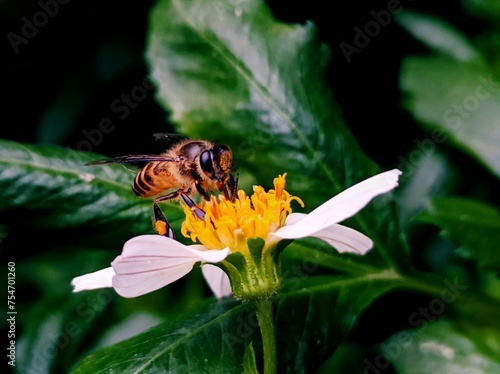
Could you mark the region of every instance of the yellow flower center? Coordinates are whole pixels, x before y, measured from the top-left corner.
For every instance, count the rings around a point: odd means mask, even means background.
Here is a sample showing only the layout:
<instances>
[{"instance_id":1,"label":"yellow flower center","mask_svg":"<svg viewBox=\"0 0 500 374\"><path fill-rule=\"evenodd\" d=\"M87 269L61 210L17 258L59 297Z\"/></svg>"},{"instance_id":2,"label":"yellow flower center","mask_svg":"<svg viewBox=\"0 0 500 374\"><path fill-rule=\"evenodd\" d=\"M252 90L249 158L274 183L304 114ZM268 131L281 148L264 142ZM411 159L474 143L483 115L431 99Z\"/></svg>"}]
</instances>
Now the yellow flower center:
<instances>
[{"instance_id":1,"label":"yellow flower center","mask_svg":"<svg viewBox=\"0 0 500 374\"><path fill-rule=\"evenodd\" d=\"M286 218L292 211L290 204L295 199L303 208L304 204L301 199L291 195L285 190L286 182L286 173L274 179L274 188L266 192L262 186L253 186L253 195L249 197L243 190L239 190L234 202L227 200L222 196L216 197L212 196L210 201L201 203L199 207L205 211L206 215L204 221L198 218L186 204L182 203L186 218L182 225L181 231L183 235L194 242L198 241L209 249L220 249L228 247L234 252L244 253L248 251L247 240L256 237L266 240L269 234L285 225Z\"/></svg>"}]
</instances>

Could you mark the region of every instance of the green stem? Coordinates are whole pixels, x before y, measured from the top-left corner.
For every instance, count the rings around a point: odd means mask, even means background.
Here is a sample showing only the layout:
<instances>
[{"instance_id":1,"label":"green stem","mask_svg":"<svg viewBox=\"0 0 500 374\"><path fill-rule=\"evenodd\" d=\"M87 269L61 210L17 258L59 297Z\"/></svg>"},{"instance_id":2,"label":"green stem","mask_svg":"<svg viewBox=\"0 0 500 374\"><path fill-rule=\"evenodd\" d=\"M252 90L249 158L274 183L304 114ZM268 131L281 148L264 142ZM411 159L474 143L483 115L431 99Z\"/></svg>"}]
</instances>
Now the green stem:
<instances>
[{"instance_id":1,"label":"green stem","mask_svg":"<svg viewBox=\"0 0 500 374\"><path fill-rule=\"evenodd\" d=\"M256 311L258 321L262 337L264 362L264 374L277 374L277 356L276 335L276 331L274 322L272 301L268 299L264 300L257 300L252 303Z\"/></svg>"}]
</instances>

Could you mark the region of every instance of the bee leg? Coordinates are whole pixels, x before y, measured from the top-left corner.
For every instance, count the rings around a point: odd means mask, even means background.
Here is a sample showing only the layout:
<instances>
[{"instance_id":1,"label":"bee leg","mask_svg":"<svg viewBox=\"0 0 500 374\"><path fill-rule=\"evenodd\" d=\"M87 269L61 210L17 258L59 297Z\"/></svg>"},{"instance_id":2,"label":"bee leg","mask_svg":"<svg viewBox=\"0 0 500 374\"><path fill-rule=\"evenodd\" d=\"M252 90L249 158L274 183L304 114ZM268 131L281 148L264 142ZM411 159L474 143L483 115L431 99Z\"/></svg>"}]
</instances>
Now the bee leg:
<instances>
[{"instance_id":1,"label":"bee leg","mask_svg":"<svg viewBox=\"0 0 500 374\"><path fill-rule=\"evenodd\" d=\"M201 208L197 207L193 200L188 196L184 193L181 193L181 197L183 200L199 219L204 221L205 219L205 213Z\"/></svg>"},{"instance_id":2,"label":"bee leg","mask_svg":"<svg viewBox=\"0 0 500 374\"><path fill-rule=\"evenodd\" d=\"M206 190L202 188L200 184L197 181L195 184L197 191L206 201L210 201L210 196ZM190 198L191 202L193 201ZM187 202L185 203L189 205ZM193 203L194 205L194 202Z\"/></svg>"},{"instance_id":3,"label":"bee leg","mask_svg":"<svg viewBox=\"0 0 500 374\"><path fill-rule=\"evenodd\" d=\"M165 216L158 205L159 202L173 199L179 196L180 191L176 191L169 194L162 196L158 197L154 200L153 207L154 216L153 217L154 228L156 232L160 235L168 237L175 240L175 234L173 230L167 220Z\"/></svg>"},{"instance_id":4,"label":"bee leg","mask_svg":"<svg viewBox=\"0 0 500 374\"><path fill-rule=\"evenodd\" d=\"M229 196L229 190L228 186L230 182L229 183L229 179L226 183L220 180L218 181L217 182L217 188L218 188L220 192L222 192L226 200L230 200L233 198Z\"/></svg>"},{"instance_id":5,"label":"bee leg","mask_svg":"<svg viewBox=\"0 0 500 374\"><path fill-rule=\"evenodd\" d=\"M230 189L231 197L231 201L235 202L234 201L237 195L238 184L239 178L239 173L237 170L234 178L233 175L229 175L228 186Z\"/></svg>"},{"instance_id":6,"label":"bee leg","mask_svg":"<svg viewBox=\"0 0 500 374\"><path fill-rule=\"evenodd\" d=\"M154 228L156 232L160 235L168 237L172 239L175 239L175 234L163 213L157 204L156 203L153 205L154 215Z\"/></svg>"}]
</instances>

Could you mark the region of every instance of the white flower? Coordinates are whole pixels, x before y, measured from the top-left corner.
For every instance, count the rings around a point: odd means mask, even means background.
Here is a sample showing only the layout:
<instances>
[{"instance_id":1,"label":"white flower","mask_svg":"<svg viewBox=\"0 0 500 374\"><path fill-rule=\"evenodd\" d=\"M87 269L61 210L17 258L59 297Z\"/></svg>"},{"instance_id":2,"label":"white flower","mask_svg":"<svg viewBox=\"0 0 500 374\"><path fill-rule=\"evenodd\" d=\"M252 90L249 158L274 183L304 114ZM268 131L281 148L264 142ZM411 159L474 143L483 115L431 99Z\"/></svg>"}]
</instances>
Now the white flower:
<instances>
[{"instance_id":1,"label":"white flower","mask_svg":"<svg viewBox=\"0 0 500 374\"><path fill-rule=\"evenodd\" d=\"M153 291L163 287L177 280L190 272L197 262L211 262L216 263L222 261L229 253L229 248L218 250L207 250L201 245L186 246L176 240L158 235L142 235L126 241L122 253L111 263L111 267L77 277L72 280L73 292L109 287L113 287L120 296L127 297L136 297ZM215 272L204 271L210 286L218 285L214 292L218 296L218 289L224 290L224 286L216 278Z\"/></svg>"},{"instance_id":2,"label":"white flower","mask_svg":"<svg viewBox=\"0 0 500 374\"><path fill-rule=\"evenodd\" d=\"M218 298L229 295L231 291L228 276L218 267L209 264L222 262L232 251L239 251L238 244L234 246L229 245L224 248L210 249L203 245L185 245L172 239L157 235L143 235L131 239L125 243L122 254L111 263L111 267L72 279L73 292L108 287L113 287L120 296L127 297L135 297L154 291L167 285L186 275L196 263L202 262L202 271L211 289ZM332 198L308 214L294 213L289 214L284 225L269 233L265 239L267 248L284 239L295 239L307 237L316 237L328 243L340 252L348 252L364 255L373 245L373 241L361 233L338 223L354 215L369 203L376 196L390 191L398 186L399 170L396 169L374 176L355 185ZM217 236L216 243L232 242L234 238L228 236L232 235L240 239L243 230L239 229L228 233L226 225L224 233L211 229L213 222L206 225L210 232L197 235L202 243L205 236L207 242L214 243L213 235ZM282 186L275 181L275 188L269 201L283 203L285 198L288 204L293 199L284 189L284 176ZM249 199L243 194L238 197L242 202L243 197ZM219 238L224 234L225 240ZM284 212L278 212L279 217Z\"/></svg>"},{"instance_id":3,"label":"white flower","mask_svg":"<svg viewBox=\"0 0 500 374\"><path fill-rule=\"evenodd\" d=\"M306 237L316 237L330 244L340 253L350 252L362 255L372 248L373 241L356 230L337 224L354 215L367 205L374 197L390 191L398 186L398 179L402 172L394 168L393 170L376 175L349 188L324 203L308 214L293 213L288 216L286 224L275 232L270 234L270 240L295 239Z\"/></svg>"}]
</instances>

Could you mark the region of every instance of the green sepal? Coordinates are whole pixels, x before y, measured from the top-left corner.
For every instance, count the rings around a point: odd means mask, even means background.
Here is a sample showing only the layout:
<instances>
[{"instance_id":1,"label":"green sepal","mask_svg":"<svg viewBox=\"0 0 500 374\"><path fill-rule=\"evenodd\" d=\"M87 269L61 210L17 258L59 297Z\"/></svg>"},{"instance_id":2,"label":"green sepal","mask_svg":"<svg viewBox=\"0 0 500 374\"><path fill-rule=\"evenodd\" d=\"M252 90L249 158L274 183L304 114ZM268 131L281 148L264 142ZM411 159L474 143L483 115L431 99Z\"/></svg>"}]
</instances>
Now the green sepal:
<instances>
[{"instance_id":1,"label":"green sepal","mask_svg":"<svg viewBox=\"0 0 500 374\"><path fill-rule=\"evenodd\" d=\"M247 260L243 254L238 252L231 252L226 258L224 262L231 264L234 269L241 273L245 272L245 270L247 266ZM231 268L227 270L231 271Z\"/></svg>"},{"instance_id":2,"label":"green sepal","mask_svg":"<svg viewBox=\"0 0 500 374\"><path fill-rule=\"evenodd\" d=\"M240 297L236 296L243 292L242 285L248 282L245 276L247 275L246 268L246 260L242 253L237 252L229 254L226 258L221 264L221 266L228 276L230 280L231 287L234 295L238 298Z\"/></svg>"},{"instance_id":3,"label":"green sepal","mask_svg":"<svg viewBox=\"0 0 500 374\"><path fill-rule=\"evenodd\" d=\"M265 245L265 241L262 238L256 237L252 238L247 239L247 244L250 254L250 255L256 267L257 268L261 268L262 264L262 253Z\"/></svg>"},{"instance_id":4,"label":"green sepal","mask_svg":"<svg viewBox=\"0 0 500 374\"><path fill-rule=\"evenodd\" d=\"M252 238L247 240L247 251L243 253L239 252L233 252L221 263L230 279L233 293L235 297L243 301L248 302L270 299L281 287L282 282L281 275L281 265L279 261L279 256L275 258L274 253L276 246L268 247L262 238Z\"/></svg>"},{"instance_id":5,"label":"green sepal","mask_svg":"<svg viewBox=\"0 0 500 374\"><path fill-rule=\"evenodd\" d=\"M281 255L286 247L294 241L293 239L283 239L277 243L275 248L273 250L271 255L273 259L275 262L279 261Z\"/></svg>"}]
</instances>

